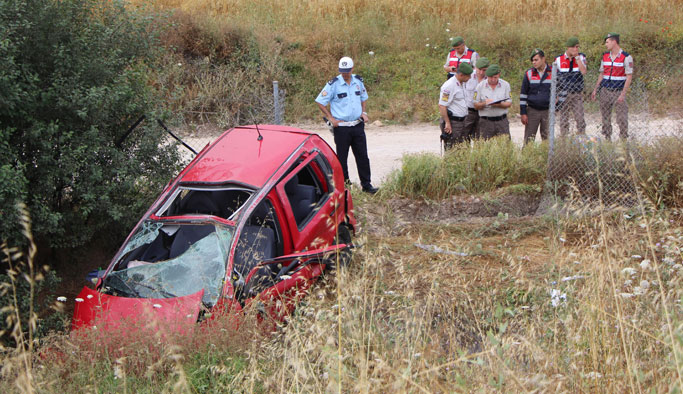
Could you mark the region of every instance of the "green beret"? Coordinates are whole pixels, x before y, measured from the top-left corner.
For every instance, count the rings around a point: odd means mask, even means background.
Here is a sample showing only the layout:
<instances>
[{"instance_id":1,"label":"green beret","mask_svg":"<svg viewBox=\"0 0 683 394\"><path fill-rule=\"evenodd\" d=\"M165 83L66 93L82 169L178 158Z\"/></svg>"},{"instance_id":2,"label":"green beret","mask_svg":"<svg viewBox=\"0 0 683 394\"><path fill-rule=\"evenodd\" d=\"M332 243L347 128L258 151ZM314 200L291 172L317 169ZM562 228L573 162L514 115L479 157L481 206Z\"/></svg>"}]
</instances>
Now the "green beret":
<instances>
[{"instance_id":1,"label":"green beret","mask_svg":"<svg viewBox=\"0 0 683 394\"><path fill-rule=\"evenodd\" d=\"M462 62L463 63L460 63L458 68L457 70L458 72L463 74L468 75L472 74L473 70L472 66L470 64Z\"/></svg>"},{"instance_id":2,"label":"green beret","mask_svg":"<svg viewBox=\"0 0 683 394\"><path fill-rule=\"evenodd\" d=\"M477 67L475 68L482 69L487 68L490 64L490 62L488 58L482 57L477 60L475 66Z\"/></svg>"},{"instance_id":3,"label":"green beret","mask_svg":"<svg viewBox=\"0 0 683 394\"><path fill-rule=\"evenodd\" d=\"M579 39L576 37L572 37L568 39L566 43L566 47L573 47L579 44Z\"/></svg>"},{"instance_id":4,"label":"green beret","mask_svg":"<svg viewBox=\"0 0 683 394\"><path fill-rule=\"evenodd\" d=\"M618 40L620 35L617 33L615 33L611 32L606 35L604 39L613 38L617 40Z\"/></svg>"},{"instance_id":5,"label":"green beret","mask_svg":"<svg viewBox=\"0 0 683 394\"><path fill-rule=\"evenodd\" d=\"M464 43L464 38L460 36L458 36L453 39L452 44L453 47L461 45Z\"/></svg>"},{"instance_id":6,"label":"green beret","mask_svg":"<svg viewBox=\"0 0 683 394\"><path fill-rule=\"evenodd\" d=\"M545 57L544 52L543 50L539 48L535 48L532 53L530 57L530 60L532 60L534 56L539 55L542 57Z\"/></svg>"},{"instance_id":7,"label":"green beret","mask_svg":"<svg viewBox=\"0 0 683 394\"><path fill-rule=\"evenodd\" d=\"M495 75L500 74L500 68L497 64L493 64L488 67L486 72L486 76L491 77Z\"/></svg>"}]
</instances>

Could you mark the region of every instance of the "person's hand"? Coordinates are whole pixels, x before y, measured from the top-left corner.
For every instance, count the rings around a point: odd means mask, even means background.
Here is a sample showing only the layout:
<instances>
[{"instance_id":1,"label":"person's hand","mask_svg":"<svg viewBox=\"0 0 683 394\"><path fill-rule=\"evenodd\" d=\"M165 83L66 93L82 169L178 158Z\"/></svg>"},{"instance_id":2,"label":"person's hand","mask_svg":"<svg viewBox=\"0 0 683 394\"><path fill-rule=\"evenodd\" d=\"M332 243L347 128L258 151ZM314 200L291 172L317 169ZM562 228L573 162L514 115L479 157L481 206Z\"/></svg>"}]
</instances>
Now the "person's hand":
<instances>
[{"instance_id":1,"label":"person's hand","mask_svg":"<svg viewBox=\"0 0 683 394\"><path fill-rule=\"evenodd\" d=\"M341 122L333 117L331 117L330 120L333 126L335 127L339 127L339 123Z\"/></svg>"},{"instance_id":2,"label":"person's hand","mask_svg":"<svg viewBox=\"0 0 683 394\"><path fill-rule=\"evenodd\" d=\"M525 115L521 115L521 120L522 124L526 126L528 123L528 115L524 114Z\"/></svg>"},{"instance_id":3,"label":"person's hand","mask_svg":"<svg viewBox=\"0 0 683 394\"><path fill-rule=\"evenodd\" d=\"M625 94L622 90L622 92L619 96L617 100L617 102L621 103L625 101Z\"/></svg>"},{"instance_id":4,"label":"person's hand","mask_svg":"<svg viewBox=\"0 0 683 394\"><path fill-rule=\"evenodd\" d=\"M591 95L591 100L595 101L596 99L597 90L594 90Z\"/></svg>"},{"instance_id":5,"label":"person's hand","mask_svg":"<svg viewBox=\"0 0 683 394\"><path fill-rule=\"evenodd\" d=\"M491 104L491 103L495 101L494 99L490 98L489 98L485 100L485 102L487 106Z\"/></svg>"},{"instance_id":6,"label":"person's hand","mask_svg":"<svg viewBox=\"0 0 683 394\"><path fill-rule=\"evenodd\" d=\"M363 121L363 122L367 123L369 121L369 117L368 117L367 113L363 112L361 116L361 118Z\"/></svg>"},{"instance_id":7,"label":"person's hand","mask_svg":"<svg viewBox=\"0 0 683 394\"><path fill-rule=\"evenodd\" d=\"M448 134L451 134L452 132L451 123L450 125L450 120L447 120L445 123L444 128L444 132Z\"/></svg>"}]
</instances>

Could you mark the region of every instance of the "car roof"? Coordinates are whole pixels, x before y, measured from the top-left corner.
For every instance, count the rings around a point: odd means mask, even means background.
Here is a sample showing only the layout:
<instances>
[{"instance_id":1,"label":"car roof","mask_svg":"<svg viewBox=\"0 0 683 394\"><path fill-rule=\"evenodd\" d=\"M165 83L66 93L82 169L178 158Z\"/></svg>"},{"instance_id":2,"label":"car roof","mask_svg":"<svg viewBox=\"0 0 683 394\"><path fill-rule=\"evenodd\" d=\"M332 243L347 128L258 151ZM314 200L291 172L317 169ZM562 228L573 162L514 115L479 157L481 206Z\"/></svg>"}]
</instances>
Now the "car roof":
<instances>
[{"instance_id":1,"label":"car roof","mask_svg":"<svg viewBox=\"0 0 683 394\"><path fill-rule=\"evenodd\" d=\"M215 183L234 182L246 184L261 188L282 163L303 143L310 137L321 138L315 134L293 127L277 125L258 125L258 131L255 125L236 127L227 131L220 136L191 163L189 170L180 178L180 183ZM259 141L259 132L263 138Z\"/></svg>"}]
</instances>

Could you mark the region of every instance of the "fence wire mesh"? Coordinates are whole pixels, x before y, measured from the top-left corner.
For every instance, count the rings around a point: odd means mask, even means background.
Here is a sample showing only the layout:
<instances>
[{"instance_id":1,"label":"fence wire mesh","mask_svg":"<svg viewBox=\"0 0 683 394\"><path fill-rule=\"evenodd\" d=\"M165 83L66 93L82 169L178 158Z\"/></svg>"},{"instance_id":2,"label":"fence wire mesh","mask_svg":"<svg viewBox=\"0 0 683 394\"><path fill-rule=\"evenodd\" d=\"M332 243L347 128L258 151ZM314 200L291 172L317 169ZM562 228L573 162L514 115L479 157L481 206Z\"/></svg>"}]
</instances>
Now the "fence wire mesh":
<instances>
[{"instance_id":1,"label":"fence wire mesh","mask_svg":"<svg viewBox=\"0 0 683 394\"><path fill-rule=\"evenodd\" d=\"M548 162L548 177L550 190L557 196L594 200L600 197L606 204L632 205L635 201L636 179L631 169L637 167L643 159L644 147L667 135L683 138L683 113L679 104L683 91L676 91L673 77L669 80L639 76L636 69L624 101L619 100L620 91L598 88L596 96L591 97L599 76L596 71L589 69L582 79L575 73L570 76L567 71L563 72L553 66L551 91L556 100L550 100L549 129L550 148Z\"/></svg>"},{"instance_id":2,"label":"fence wire mesh","mask_svg":"<svg viewBox=\"0 0 683 394\"><path fill-rule=\"evenodd\" d=\"M270 86L258 89L258 94L252 94L248 96L242 94L238 96L243 100L237 107L234 99L228 91L225 95L225 102L219 106L220 111L193 111L191 115L185 114L185 119L196 119L195 123L187 124L174 131L186 144L197 152L201 151L206 145L212 142L225 131L236 126L258 124L280 124L284 121L285 109L285 100L286 92L278 86L277 81L273 81L272 91ZM179 148L185 161L189 161L194 157L194 153L179 144ZM169 136L169 143L177 142Z\"/></svg>"}]
</instances>

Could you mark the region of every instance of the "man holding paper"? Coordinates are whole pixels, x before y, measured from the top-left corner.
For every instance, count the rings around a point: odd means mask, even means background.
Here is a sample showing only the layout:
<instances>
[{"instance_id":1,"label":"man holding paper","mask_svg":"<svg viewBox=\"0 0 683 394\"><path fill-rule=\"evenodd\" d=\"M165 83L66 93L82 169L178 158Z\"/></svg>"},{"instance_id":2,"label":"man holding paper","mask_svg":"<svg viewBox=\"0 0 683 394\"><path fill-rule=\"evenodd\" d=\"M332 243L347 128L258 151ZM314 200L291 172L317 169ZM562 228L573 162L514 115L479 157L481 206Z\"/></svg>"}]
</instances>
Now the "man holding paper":
<instances>
[{"instance_id":1,"label":"man holding paper","mask_svg":"<svg viewBox=\"0 0 683 394\"><path fill-rule=\"evenodd\" d=\"M512 104L510 93L510 86L508 82L500 78L500 68L497 64L493 64L488 67L486 73L487 79L480 82L477 87L474 99L474 108L479 111L480 121L479 127L481 138L488 139L500 135L506 135L510 138L509 126L509 122L507 118L508 109Z\"/></svg>"}]
</instances>

